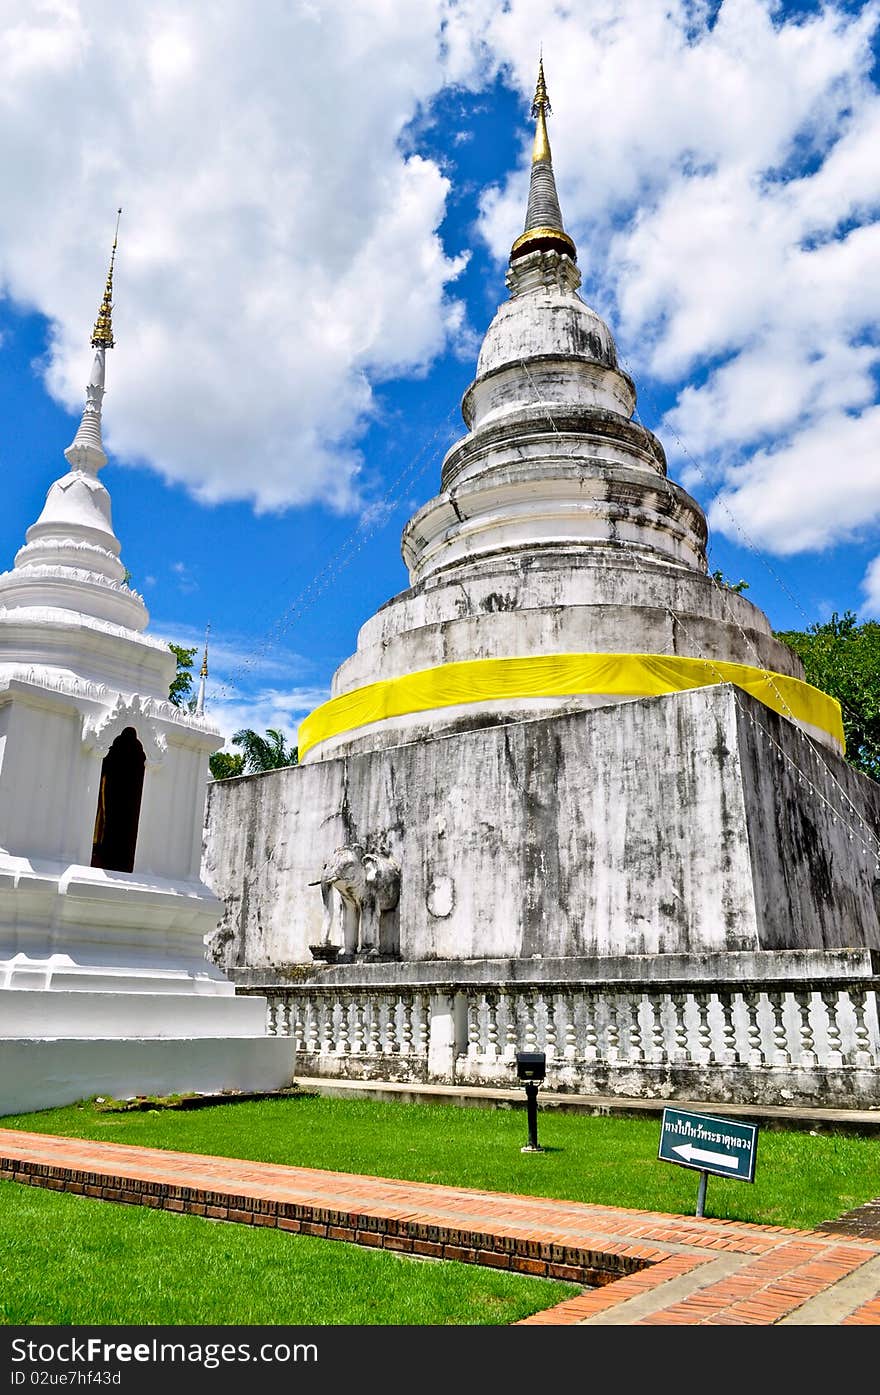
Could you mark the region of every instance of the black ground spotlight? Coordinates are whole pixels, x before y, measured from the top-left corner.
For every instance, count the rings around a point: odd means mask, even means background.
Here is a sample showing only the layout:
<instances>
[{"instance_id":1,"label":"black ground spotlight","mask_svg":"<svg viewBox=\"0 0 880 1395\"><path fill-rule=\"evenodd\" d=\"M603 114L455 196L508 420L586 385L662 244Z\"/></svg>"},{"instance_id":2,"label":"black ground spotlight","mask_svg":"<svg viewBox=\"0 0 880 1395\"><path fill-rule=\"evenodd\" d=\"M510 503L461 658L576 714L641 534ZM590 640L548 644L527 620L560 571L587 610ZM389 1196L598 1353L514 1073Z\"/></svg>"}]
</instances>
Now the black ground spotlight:
<instances>
[{"instance_id":1,"label":"black ground spotlight","mask_svg":"<svg viewBox=\"0 0 880 1395\"><path fill-rule=\"evenodd\" d=\"M546 1072L546 1058L543 1052L535 1052L517 1051L516 1056L517 1078L525 1083L527 1101L528 1143L520 1149L525 1153L541 1152L546 1151L538 1144L537 1129L537 1102L539 1083L544 1080Z\"/></svg>"}]
</instances>

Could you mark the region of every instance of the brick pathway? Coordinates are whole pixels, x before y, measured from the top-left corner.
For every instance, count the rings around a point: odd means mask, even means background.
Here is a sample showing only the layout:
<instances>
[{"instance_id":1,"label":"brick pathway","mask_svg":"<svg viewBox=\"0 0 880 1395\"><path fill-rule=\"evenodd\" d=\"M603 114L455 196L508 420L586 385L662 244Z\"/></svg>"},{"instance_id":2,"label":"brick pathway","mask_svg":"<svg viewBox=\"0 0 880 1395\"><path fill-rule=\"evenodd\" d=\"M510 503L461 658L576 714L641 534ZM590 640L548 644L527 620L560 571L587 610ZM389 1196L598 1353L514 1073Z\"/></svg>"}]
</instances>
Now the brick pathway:
<instances>
[{"instance_id":1,"label":"brick pathway","mask_svg":"<svg viewBox=\"0 0 880 1395\"><path fill-rule=\"evenodd\" d=\"M819 1228L823 1233L842 1234L852 1238L875 1240L880 1241L880 1198L876 1198L844 1214L835 1220L825 1222Z\"/></svg>"},{"instance_id":2,"label":"brick pathway","mask_svg":"<svg viewBox=\"0 0 880 1395\"><path fill-rule=\"evenodd\" d=\"M845 1279L834 1307L834 1323L880 1324L880 1242L837 1235L495 1193L105 1143L0 1129L0 1178L239 1223L262 1225L426 1256L448 1258L595 1285L589 1291L526 1319L524 1326L577 1323L763 1325L780 1322L810 1303L811 1321L821 1322L821 1299Z\"/></svg>"}]
</instances>

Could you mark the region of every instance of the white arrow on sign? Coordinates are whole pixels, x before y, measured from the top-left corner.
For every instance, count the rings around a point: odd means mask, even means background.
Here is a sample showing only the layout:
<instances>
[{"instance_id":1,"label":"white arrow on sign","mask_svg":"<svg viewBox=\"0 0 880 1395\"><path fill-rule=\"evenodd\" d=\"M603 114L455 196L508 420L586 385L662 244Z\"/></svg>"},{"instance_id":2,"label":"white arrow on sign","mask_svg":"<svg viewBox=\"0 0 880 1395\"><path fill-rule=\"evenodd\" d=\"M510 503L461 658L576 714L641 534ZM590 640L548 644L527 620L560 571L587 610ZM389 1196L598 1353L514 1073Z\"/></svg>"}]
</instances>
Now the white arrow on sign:
<instances>
[{"instance_id":1,"label":"white arrow on sign","mask_svg":"<svg viewBox=\"0 0 880 1395\"><path fill-rule=\"evenodd\" d=\"M687 1161L702 1162L712 1165L734 1168L738 1167L738 1157L697 1148L689 1143L671 1148L673 1152L679 1155Z\"/></svg>"}]
</instances>

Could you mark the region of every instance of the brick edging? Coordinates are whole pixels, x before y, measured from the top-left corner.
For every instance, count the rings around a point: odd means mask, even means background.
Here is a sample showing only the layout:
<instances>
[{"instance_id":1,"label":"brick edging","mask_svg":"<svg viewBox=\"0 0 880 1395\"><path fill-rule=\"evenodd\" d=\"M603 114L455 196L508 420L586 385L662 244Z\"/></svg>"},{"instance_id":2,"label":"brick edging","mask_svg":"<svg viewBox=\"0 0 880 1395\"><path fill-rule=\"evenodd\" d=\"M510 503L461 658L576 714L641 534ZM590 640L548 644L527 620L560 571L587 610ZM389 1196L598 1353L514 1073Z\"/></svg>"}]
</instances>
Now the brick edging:
<instances>
[{"instance_id":1,"label":"brick edging","mask_svg":"<svg viewBox=\"0 0 880 1395\"><path fill-rule=\"evenodd\" d=\"M712 1262L712 1256L673 1255L618 1280L613 1285L596 1288L546 1309L537 1312L515 1324L521 1326L570 1325L580 1323L595 1315L648 1292L673 1279L683 1276L699 1266Z\"/></svg>"},{"instance_id":2,"label":"brick edging","mask_svg":"<svg viewBox=\"0 0 880 1395\"><path fill-rule=\"evenodd\" d=\"M331 1208L306 1202L286 1202L145 1179L2 1156L0 1160L0 1179L125 1204L141 1205L235 1223L261 1226L421 1256L457 1261L598 1287L638 1274L649 1266L665 1270L669 1252L644 1245L604 1243L601 1249L561 1245L509 1235Z\"/></svg>"}]
</instances>

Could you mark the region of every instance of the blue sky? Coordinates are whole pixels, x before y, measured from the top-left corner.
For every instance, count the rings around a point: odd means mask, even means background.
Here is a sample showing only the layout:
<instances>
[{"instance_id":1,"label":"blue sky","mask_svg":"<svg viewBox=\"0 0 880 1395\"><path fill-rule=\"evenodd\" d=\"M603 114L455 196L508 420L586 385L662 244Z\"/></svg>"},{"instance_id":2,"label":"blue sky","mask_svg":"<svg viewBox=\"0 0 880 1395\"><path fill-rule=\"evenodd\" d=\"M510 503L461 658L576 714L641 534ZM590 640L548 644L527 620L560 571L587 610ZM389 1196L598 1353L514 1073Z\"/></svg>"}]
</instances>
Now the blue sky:
<instances>
[{"instance_id":1,"label":"blue sky","mask_svg":"<svg viewBox=\"0 0 880 1395\"><path fill-rule=\"evenodd\" d=\"M710 566L747 581L775 628L800 628L837 610L880 616L880 410L877 391L880 242L880 100L877 89L878 5L600 1L579 7L519 0L357 0L261 4L259 28L241 0L218 0L208 34L186 3L24 2L0 31L6 98L0 117L6 179L0 222L1 559L10 565L76 430L117 203L124 205L104 419L114 520L134 586L146 596L153 631L192 644L213 624L211 708L223 727L281 725L288 731L325 696L333 669L354 649L359 624L408 582L398 546L405 519L437 489L443 452L463 429L458 405L503 288L506 250L522 224L531 128L527 110L541 42L553 107L551 138L565 222L578 243L584 296L609 322L640 393L640 417L665 441L672 474L696 494L712 520Z\"/></svg>"}]
</instances>

